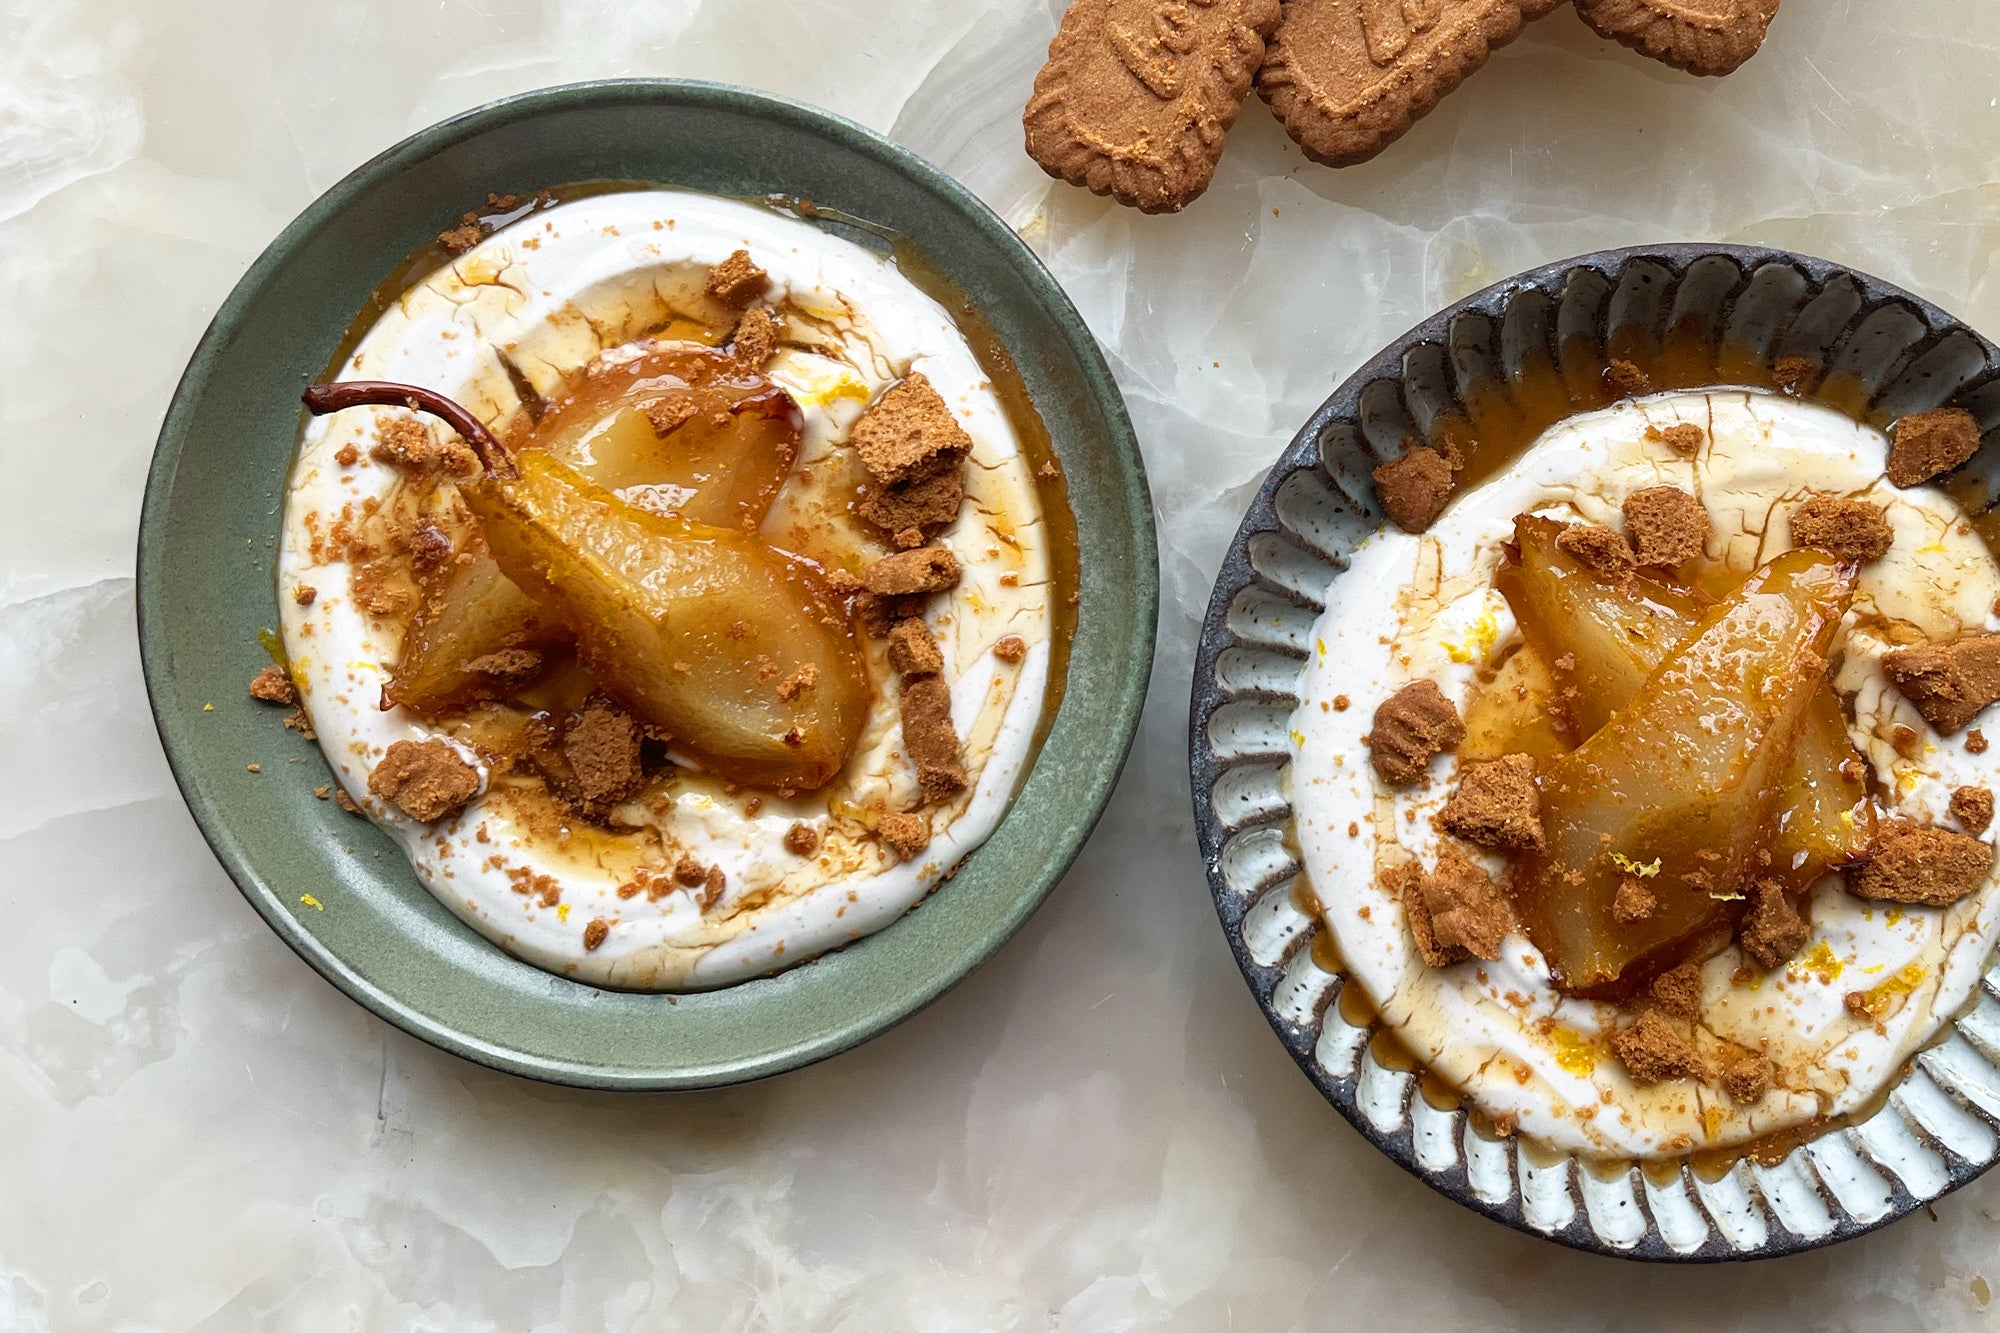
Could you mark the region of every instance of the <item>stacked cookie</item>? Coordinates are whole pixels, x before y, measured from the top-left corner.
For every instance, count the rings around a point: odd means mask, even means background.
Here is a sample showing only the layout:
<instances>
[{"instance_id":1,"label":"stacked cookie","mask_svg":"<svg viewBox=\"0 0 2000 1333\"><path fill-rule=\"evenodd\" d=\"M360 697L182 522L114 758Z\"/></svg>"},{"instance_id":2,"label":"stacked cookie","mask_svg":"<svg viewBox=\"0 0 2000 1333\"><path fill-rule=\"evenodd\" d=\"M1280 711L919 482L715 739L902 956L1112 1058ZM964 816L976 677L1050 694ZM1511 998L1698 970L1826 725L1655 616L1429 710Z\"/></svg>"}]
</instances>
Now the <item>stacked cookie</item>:
<instances>
[{"instance_id":1,"label":"stacked cookie","mask_svg":"<svg viewBox=\"0 0 2000 1333\"><path fill-rule=\"evenodd\" d=\"M1400 136L1530 21L1551 12L1562 0L1284 0L1114 0L1074 0L1060 26L1023 117L1028 151L1049 173L1148 212L1176 212L1206 190L1229 130L1253 84L1309 158L1346 166L1372 157ZM1581 17L1600 34L1690 73L1721 76L1757 51L1780 0L1574 0Z\"/></svg>"}]
</instances>

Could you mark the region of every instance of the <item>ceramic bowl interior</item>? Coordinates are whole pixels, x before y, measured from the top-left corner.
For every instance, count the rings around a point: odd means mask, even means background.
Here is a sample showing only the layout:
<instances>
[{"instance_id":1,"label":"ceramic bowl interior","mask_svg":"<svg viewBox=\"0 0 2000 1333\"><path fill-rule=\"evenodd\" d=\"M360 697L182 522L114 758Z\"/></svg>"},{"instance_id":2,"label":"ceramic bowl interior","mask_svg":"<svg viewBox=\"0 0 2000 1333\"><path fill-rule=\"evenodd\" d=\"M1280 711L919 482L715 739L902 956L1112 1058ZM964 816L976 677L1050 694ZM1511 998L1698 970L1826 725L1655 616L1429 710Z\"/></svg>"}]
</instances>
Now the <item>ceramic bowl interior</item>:
<instances>
[{"instance_id":1,"label":"ceramic bowl interior","mask_svg":"<svg viewBox=\"0 0 2000 1333\"><path fill-rule=\"evenodd\" d=\"M812 108L743 89L674 81L626 81L549 89L493 104L424 131L363 166L308 208L248 271L200 342L167 415L147 487L138 558L138 603L146 679L166 752L196 821L249 901L294 949L355 999L413 1034L472 1059L535 1077L592 1087L703 1087L787 1070L863 1041L936 997L995 950L1051 891L1099 816L1130 745L1150 668L1157 597L1155 541L1142 465L1120 397L1088 332L1048 273L1005 225L952 179L866 129ZM496 192L603 179L654 182L737 196L810 197L840 235L883 251L882 237L832 220L845 213L901 237L977 306L1019 368L1065 469L1086 569L1067 691L1039 758L1004 823L941 892L877 935L777 976L679 1000L583 987L512 959L465 926L424 890L390 840L312 793L331 779L319 751L245 696L245 683L266 660L257 635L277 623L273 571L283 485L301 425L299 390L317 374L370 294L404 257Z\"/></svg>"},{"instance_id":2,"label":"ceramic bowl interior","mask_svg":"<svg viewBox=\"0 0 2000 1333\"><path fill-rule=\"evenodd\" d=\"M1521 1230L1596 1252L1666 1261L1772 1257L1847 1238L1902 1216L1984 1172L2000 1147L2000 969L1987 973L1974 1006L1914 1066L1877 1112L1765 1164L1742 1159L1717 1179L1685 1167L1661 1176L1629 1163L1591 1164L1476 1133L1464 1112L1432 1106L1411 1074L1375 1059L1368 1028L1349 1023L1336 1002L1344 978L1317 962L1311 944L1319 924L1292 901L1302 867L1288 846L1287 737L1314 624L1352 549L1384 521L1373 496L1371 469L1483 399L1505 401L1528 364L1582 344L1597 365L1613 346L1691 347L1710 364L1770 364L1783 357L1805 358L1815 382L1876 421L1948 404L1969 408L1987 436L1967 469L1989 508L2000 488L2000 350L1938 308L1883 281L1819 259L1757 248L1673 245L1596 254L1538 269L1471 296L1409 331L1340 387L1307 423L1270 473L1224 562L1204 626L1192 693L1191 760L1196 821L1219 918L1247 982L1286 1048L1333 1105L1381 1151L1447 1196Z\"/></svg>"}]
</instances>

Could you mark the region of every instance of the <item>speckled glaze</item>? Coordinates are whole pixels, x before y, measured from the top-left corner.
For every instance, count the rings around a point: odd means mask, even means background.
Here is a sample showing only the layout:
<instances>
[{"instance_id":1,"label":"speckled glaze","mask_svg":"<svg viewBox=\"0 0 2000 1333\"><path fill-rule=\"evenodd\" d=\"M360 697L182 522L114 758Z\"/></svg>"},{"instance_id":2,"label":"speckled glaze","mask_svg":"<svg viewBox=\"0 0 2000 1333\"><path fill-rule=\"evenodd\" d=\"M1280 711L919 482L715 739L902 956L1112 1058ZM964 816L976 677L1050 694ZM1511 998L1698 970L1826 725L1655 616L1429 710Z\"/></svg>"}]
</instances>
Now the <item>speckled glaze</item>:
<instances>
[{"instance_id":1,"label":"speckled glaze","mask_svg":"<svg viewBox=\"0 0 2000 1333\"><path fill-rule=\"evenodd\" d=\"M1418 1094L1414 1077L1375 1060L1367 1028L1350 1025L1334 1003L1344 979L1315 962L1310 946L1318 924L1293 905L1291 888L1304 871L1287 845L1286 735L1313 624L1355 544L1381 524L1369 472L1488 378L1507 387L1527 350L1582 333L1605 345L1614 331L1634 324L1657 336L1692 319L1708 334L1772 356L1805 356L1821 371L1857 376L1874 410L1893 416L1950 404L1970 409L1985 432L1985 446L1969 465L1989 509L2000 494L2000 349L1933 305L1869 275L1798 254L1746 247L1669 245L1594 254L1537 269L1472 295L1413 328L1349 378L1307 422L1269 474L1226 557L1208 610L1194 676L1189 747L1195 818L1220 921L1248 985L1286 1048L1334 1107L1386 1155L1450 1198L1517 1229L1595 1253L1667 1262L1767 1258L1838 1242L1894 1221L1983 1173L2000 1153L2000 967L1988 970L1973 1007L1918 1059L1884 1104L1864 1121L1821 1136L1769 1167L1742 1160L1714 1181L1685 1168L1661 1181L1630 1163L1584 1163L1481 1137L1461 1111L1438 1110Z\"/></svg>"},{"instance_id":2,"label":"speckled glaze","mask_svg":"<svg viewBox=\"0 0 2000 1333\"><path fill-rule=\"evenodd\" d=\"M203 833L247 899L291 947L350 996L417 1037L496 1068L553 1081L602 1088L693 1088L742 1081L797 1067L865 1041L935 999L997 949L1055 887L1102 811L1132 741L1152 659L1158 583L1154 530L1141 459L1120 397L1091 336L1052 278L999 218L950 178L871 131L817 109L739 87L637 79L551 88L490 104L423 131L361 167L315 202L272 243L229 296L195 352L167 414L148 481L138 549L138 606L145 675L156 721L177 781ZM276 624L274 558L283 483L300 427L299 397L383 275L489 193L595 179L632 179L738 196L798 195L904 238L979 307L1017 363L1065 468L1086 568L1067 692L1042 752L1005 822L944 889L887 929L810 964L716 992L677 997L595 990L515 961L462 925L416 881L405 858L373 827L312 796L330 777L317 746L281 729L277 713L246 698L245 683L266 660L257 634ZM823 219L829 230L880 250L873 233Z\"/></svg>"}]
</instances>

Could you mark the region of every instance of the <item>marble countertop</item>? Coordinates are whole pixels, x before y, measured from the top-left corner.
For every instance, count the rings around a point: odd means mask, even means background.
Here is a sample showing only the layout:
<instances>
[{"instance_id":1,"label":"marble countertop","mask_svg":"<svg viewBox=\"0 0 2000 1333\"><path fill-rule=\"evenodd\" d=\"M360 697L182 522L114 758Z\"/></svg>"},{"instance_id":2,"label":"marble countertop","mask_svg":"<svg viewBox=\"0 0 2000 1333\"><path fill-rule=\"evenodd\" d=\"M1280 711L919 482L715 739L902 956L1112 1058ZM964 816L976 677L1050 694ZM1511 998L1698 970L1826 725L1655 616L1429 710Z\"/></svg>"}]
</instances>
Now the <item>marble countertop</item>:
<instances>
[{"instance_id":1,"label":"marble countertop","mask_svg":"<svg viewBox=\"0 0 2000 1333\"><path fill-rule=\"evenodd\" d=\"M1863 266L2000 332L2000 49L1990 0L1788 0L1764 53L1724 82L1695 81L1595 39L1566 8L1534 28L1377 162L1338 173L1304 161L1259 103L1248 108L1210 193L1182 217L1148 219L1050 182L1021 153L1018 116L1060 0L52 0L7 6L0 52L0 458L15 475L0 491L0 1179L0 1329L1265 1330L1418 1326L1551 1329L1664 1326L1960 1328L1995 1322L2000 1174L1868 1239L1779 1263L1718 1269L1643 1268L1574 1254L1487 1223L1403 1175L1326 1106L1268 1033L1216 929L1189 823L1183 733L1194 628L1222 550L1264 469L1310 410L1367 354L1436 306L1517 269L1604 246L1682 238L1789 245ZM998 958L922 1015L853 1054L761 1085L690 1097L595 1095L539 1086L471 1066L405 1037L339 995L267 931L218 869L174 791L146 710L134 639L132 556L143 473L173 383L210 315L260 248L325 186L404 134L487 99L545 84L616 75L686 75L748 83L826 105L888 133L967 181L1043 253L1108 350L1143 440L1161 519L1164 598L1160 653L1140 743L1108 817L1064 886Z\"/></svg>"}]
</instances>

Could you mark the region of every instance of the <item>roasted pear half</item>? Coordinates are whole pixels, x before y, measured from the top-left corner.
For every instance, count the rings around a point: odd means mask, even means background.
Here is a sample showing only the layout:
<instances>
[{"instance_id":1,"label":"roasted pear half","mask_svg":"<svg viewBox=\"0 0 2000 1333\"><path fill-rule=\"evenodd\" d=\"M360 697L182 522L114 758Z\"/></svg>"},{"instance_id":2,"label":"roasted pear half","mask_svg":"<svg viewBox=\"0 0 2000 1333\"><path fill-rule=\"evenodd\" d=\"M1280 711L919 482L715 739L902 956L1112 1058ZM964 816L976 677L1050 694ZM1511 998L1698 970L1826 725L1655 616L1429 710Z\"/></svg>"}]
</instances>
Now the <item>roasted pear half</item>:
<instances>
[{"instance_id":1,"label":"roasted pear half","mask_svg":"<svg viewBox=\"0 0 2000 1333\"><path fill-rule=\"evenodd\" d=\"M1558 673L1565 720L1574 741L1587 740L1628 703L1668 653L1694 631L1708 608L1708 598L1684 586L1637 573L1616 584L1604 580L1556 546L1564 523L1525 515L1516 522L1516 556L1496 575L1496 584L1514 610L1525 637L1543 662L1568 662L1568 669ZM1875 816L1838 700L1829 685L1818 690L1786 770L1773 851L1773 878L1801 891L1826 871L1862 858L1875 836Z\"/></svg>"},{"instance_id":2,"label":"roasted pear half","mask_svg":"<svg viewBox=\"0 0 2000 1333\"><path fill-rule=\"evenodd\" d=\"M1735 914L1752 881L1769 872L1788 765L1826 678L1828 649L1853 593L1854 571L1821 552L1795 550L1758 569L1737 591L1708 610L1620 710L1576 750L1541 763L1544 847L1520 863L1511 890L1524 928L1566 993L1615 994L1624 982L1671 962L1693 939ZM1640 877L1659 905L1640 921L1618 922L1612 909L1617 889L1627 876Z\"/></svg>"},{"instance_id":3,"label":"roasted pear half","mask_svg":"<svg viewBox=\"0 0 2000 1333\"><path fill-rule=\"evenodd\" d=\"M817 788L838 773L864 725L873 693L844 607L810 563L767 547L750 535L638 509L543 451L511 455L470 412L438 394L411 386L356 381L314 386L304 396L310 410L322 412L371 403L403 404L440 416L470 442L485 464L482 476L459 484L500 573L575 636L579 655L603 686L684 757L733 781L759 788Z\"/></svg>"}]
</instances>

